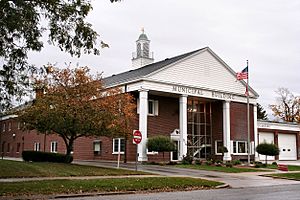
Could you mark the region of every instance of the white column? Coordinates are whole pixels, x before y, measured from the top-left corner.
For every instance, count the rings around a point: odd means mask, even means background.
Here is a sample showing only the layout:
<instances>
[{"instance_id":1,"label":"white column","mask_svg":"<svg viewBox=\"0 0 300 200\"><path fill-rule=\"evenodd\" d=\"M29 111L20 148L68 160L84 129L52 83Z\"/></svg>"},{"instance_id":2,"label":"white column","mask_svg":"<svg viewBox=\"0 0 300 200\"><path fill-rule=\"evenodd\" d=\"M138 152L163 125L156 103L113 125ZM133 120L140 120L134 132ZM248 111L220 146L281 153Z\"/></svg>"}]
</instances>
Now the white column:
<instances>
[{"instance_id":1,"label":"white column","mask_svg":"<svg viewBox=\"0 0 300 200\"><path fill-rule=\"evenodd\" d=\"M148 160L147 155L147 149L146 145L147 139L147 125L148 107L148 90L143 90L139 91L139 129L142 135L142 140L140 144L138 144L138 149L137 147L138 155L138 161L146 161Z\"/></svg>"},{"instance_id":2,"label":"white column","mask_svg":"<svg viewBox=\"0 0 300 200\"><path fill-rule=\"evenodd\" d=\"M257 144L258 146L258 134L257 119L257 106L255 103L253 106L253 114L254 118L253 116L254 123L253 121L254 127L253 126L254 130L254 147L255 157L255 161L259 161L259 155L256 151L256 149L255 151Z\"/></svg>"},{"instance_id":3,"label":"white column","mask_svg":"<svg viewBox=\"0 0 300 200\"><path fill-rule=\"evenodd\" d=\"M179 118L180 139L180 150L179 159L182 160L185 155L186 157L187 151L187 95L181 95L179 99L179 109L180 113Z\"/></svg>"},{"instance_id":4,"label":"white column","mask_svg":"<svg viewBox=\"0 0 300 200\"><path fill-rule=\"evenodd\" d=\"M230 133L230 102L228 101L224 101L223 104L223 138L224 146L227 147L228 153L225 153L223 159L223 160L228 161L230 161L232 159L231 156L231 150Z\"/></svg>"}]
</instances>

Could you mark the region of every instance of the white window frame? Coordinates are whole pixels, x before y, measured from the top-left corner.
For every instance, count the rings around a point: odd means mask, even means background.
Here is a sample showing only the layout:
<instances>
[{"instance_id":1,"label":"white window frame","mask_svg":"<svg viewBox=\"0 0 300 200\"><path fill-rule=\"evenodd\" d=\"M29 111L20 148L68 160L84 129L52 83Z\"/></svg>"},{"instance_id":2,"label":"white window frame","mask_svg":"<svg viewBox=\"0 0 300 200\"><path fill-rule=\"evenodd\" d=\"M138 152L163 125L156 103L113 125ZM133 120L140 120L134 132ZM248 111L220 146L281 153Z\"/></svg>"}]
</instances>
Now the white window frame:
<instances>
[{"instance_id":1,"label":"white window frame","mask_svg":"<svg viewBox=\"0 0 300 200\"><path fill-rule=\"evenodd\" d=\"M20 152L21 144L22 143L17 143L16 153L19 153Z\"/></svg>"},{"instance_id":2,"label":"white window frame","mask_svg":"<svg viewBox=\"0 0 300 200\"><path fill-rule=\"evenodd\" d=\"M221 143L223 147L224 145L222 140L215 140L215 155L222 155L222 153L219 153L218 150L218 145L217 147L218 142L222 142Z\"/></svg>"},{"instance_id":3,"label":"white window frame","mask_svg":"<svg viewBox=\"0 0 300 200\"><path fill-rule=\"evenodd\" d=\"M113 138L113 153L111 154L119 154L120 151L120 154L124 154L124 151L121 151L121 140L124 140L124 142L126 142L125 139L123 138ZM116 141L118 145L118 151L115 151L115 145Z\"/></svg>"},{"instance_id":4,"label":"white window frame","mask_svg":"<svg viewBox=\"0 0 300 200\"><path fill-rule=\"evenodd\" d=\"M18 130L22 129L21 128L21 122L18 122L17 127Z\"/></svg>"},{"instance_id":5,"label":"white window frame","mask_svg":"<svg viewBox=\"0 0 300 200\"><path fill-rule=\"evenodd\" d=\"M245 141L233 141L232 147L233 149L232 154L235 155L248 155L248 144L247 143L249 142ZM239 143L244 143L245 145L245 153L240 153L238 152L239 148L237 147L239 147ZM234 142L236 144L235 149L236 147L235 151L236 151L234 154Z\"/></svg>"},{"instance_id":6,"label":"white window frame","mask_svg":"<svg viewBox=\"0 0 300 200\"><path fill-rule=\"evenodd\" d=\"M12 125L12 123L10 122L8 122L8 131L11 131Z\"/></svg>"},{"instance_id":7,"label":"white window frame","mask_svg":"<svg viewBox=\"0 0 300 200\"><path fill-rule=\"evenodd\" d=\"M56 141L51 141L50 152L53 153L57 153L58 147L58 142Z\"/></svg>"},{"instance_id":8,"label":"white window frame","mask_svg":"<svg viewBox=\"0 0 300 200\"><path fill-rule=\"evenodd\" d=\"M100 140L94 140L93 143L93 147L94 155L101 155L101 151L102 141ZM99 147L98 148L96 144L98 144Z\"/></svg>"},{"instance_id":9,"label":"white window frame","mask_svg":"<svg viewBox=\"0 0 300 200\"><path fill-rule=\"evenodd\" d=\"M148 151L148 147L147 150L147 155L156 155L160 152L154 151Z\"/></svg>"},{"instance_id":10,"label":"white window frame","mask_svg":"<svg viewBox=\"0 0 300 200\"><path fill-rule=\"evenodd\" d=\"M34 151L40 151L40 143L39 142L35 142L34 145ZM52 145L51 144L51 146L52 146Z\"/></svg>"},{"instance_id":11,"label":"white window frame","mask_svg":"<svg viewBox=\"0 0 300 200\"><path fill-rule=\"evenodd\" d=\"M158 116L159 112L159 104L158 100L149 99L148 102L148 108L147 113L148 111L148 116ZM138 97L137 102L137 111L138 115L140 113L139 109L140 101ZM152 111L150 114L149 109L149 103L152 103Z\"/></svg>"}]
</instances>

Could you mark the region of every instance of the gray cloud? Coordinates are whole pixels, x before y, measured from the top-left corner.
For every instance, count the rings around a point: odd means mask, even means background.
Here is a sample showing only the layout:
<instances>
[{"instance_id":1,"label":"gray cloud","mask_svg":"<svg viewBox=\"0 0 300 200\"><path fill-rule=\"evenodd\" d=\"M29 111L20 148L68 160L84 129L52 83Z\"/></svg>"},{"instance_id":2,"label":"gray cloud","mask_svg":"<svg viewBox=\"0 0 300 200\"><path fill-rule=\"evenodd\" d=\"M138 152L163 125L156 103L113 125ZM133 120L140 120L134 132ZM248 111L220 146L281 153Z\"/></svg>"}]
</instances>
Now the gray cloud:
<instances>
[{"instance_id":1,"label":"gray cloud","mask_svg":"<svg viewBox=\"0 0 300 200\"><path fill-rule=\"evenodd\" d=\"M110 48L102 50L101 56L85 55L79 59L72 58L55 47L47 46L41 53L31 53L29 60L37 65L57 62L59 66L66 62L71 62L89 66L95 71L103 71L105 76L129 70L131 66L131 54L135 49L135 41L140 33L140 28L145 26L145 32L151 41L151 49L154 53L156 61L207 46L217 53L227 64L237 71L242 70L248 58L250 63L250 84L260 95L259 101L265 108L275 101L275 90L279 87L286 87L296 94L300 94L300 89L298 85L300 74L300 44L299 40L300 30L300 0L254 0L250 1L230 0L223 1L219 0L189 0L185 1L173 0L132 0L128 1L124 0L120 3L111 4L108 0L93 0L94 9L88 18L105 42L109 43Z\"/></svg>"}]
</instances>

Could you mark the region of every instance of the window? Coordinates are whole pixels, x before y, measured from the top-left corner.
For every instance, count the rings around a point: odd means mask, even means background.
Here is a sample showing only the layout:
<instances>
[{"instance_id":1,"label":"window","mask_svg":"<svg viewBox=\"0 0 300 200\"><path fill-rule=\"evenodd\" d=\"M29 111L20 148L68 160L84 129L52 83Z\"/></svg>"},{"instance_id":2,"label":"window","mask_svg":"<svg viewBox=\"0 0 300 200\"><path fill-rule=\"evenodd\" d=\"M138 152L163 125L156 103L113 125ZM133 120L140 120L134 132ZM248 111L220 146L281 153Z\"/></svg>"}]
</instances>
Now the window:
<instances>
[{"instance_id":1,"label":"window","mask_svg":"<svg viewBox=\"0 0 300 200\"><path fill-rule=\"evenodd\" d=\"M52 141L51 143L51 147L50 152L54 153L58 152L57 151L58 142L56 141Z\"/></svg>"},{"instance_id":2,"label":"window","mask_svg":"<svg viewBox=\"0 0 300 200\"><path fill-rule=\"evenodd\" d=\"M101 143L103 142L99 141L94 141L93 144L94 155L100 155L101 153L101 145L102 147Z\"/></svg>"},{"instance_id":3,"label":"window","mask_svg":"<svg viewBox=\"0 0 300 200\"><path fill-rule=\"evenodd\" d=\"M125 148L125 139L121 138L114 138L113 141L113 154L118 154L119 151L121 154L124 154Z\"/></svg>"},{"instance_id":4,"label":"window","mask_svg":"<svg viewBox=\"0 0 300 200\"><path fill-rule=\"evenodd\" d=\"M216 140L215 143L215 154L219 154L218 155L222 154L222 152L219 152L219 148L223 146L224 146L223 143L224 142L220 140Z\"/></svg>"},{"instance_id":5,"label":"window","mask_svg":"<svg viewBox=\"0 0 300 200\"><path fill-rule=\"evenodd\" d=\"M247 142L245 141L234 141L233 144L233 153L236 154L247 154Z\"/></svg>"},{"instance_id":6,"label":"window","mask_svg":"<svg viewBox=\"0 0 300 200\"><path fill-rule=\"evenodd\" d=\"M155 108L154 104L154 100L149 100L148 103L148 114L150 115L154 115L155 113L154 106Z\"/></svg>"},{"instance_id":7,"label":"window","mask_svg":"<svg viewBox=\"0 0 300 200\"><path fill-rule=\"evenodd\" d=\"M11 152L10 151L10 143L8 143L7 146L7 153Z\"/></svg>"},{"instance_id":8,"label":"window","mask_svg":"<svg viewBox=\"0 0 300 200\"><path fill-rule=\"evenodd\" d=\"M40 143L36 142L34 144L34 151L40 151ZM52 147L52 144L51 145Z\"/></svg>"},{"instance_id":9,"label":"window","mask_svg":"<svg viewBox=\"0 0 300 200\"><path fill-rule=\"evenodd\" d=\"M158 114L159 109L158 100L148 100L148 115L151 116L157 116ZM140 113L139 108L140 102L138 98L137 101L137 111L138 115Z\"/></svg>"},{"instance_id":10,"label":"window","mask_svg":"<svg viewBox=\"0 0 300 200\"><path fill-rule=\"evenodd\" d=\"M11 122L9 122L8 125L8 131L11 131Z\"/></svg>"},{"instance_id":11,"label":"window","mask_svg":"<svg viewBox=\"0 0 300 200\"><path fill-rule=\"evenodd\" d=\"M17 148L16 152L19 153L20 151L20 143L17 143Z\"/></svg>"},{"instance_id":12,"label":"window","mask_svg":"<svg viewBox=\"0 0 300 200\"><path fill-rule=\"evenodd\" d=\"M17 127L18 130L22 129L21 128L21 122L18 122Z\"/></svg>"},{"instance_id":13,"label":"window","mask_svg":"<svg viewBox=\"0 0 300 200\"><path fill-rule=\"evenodd\" d=\"M6 130L6 124L4 122L2 126L2 131L5 132Z\"/></svg>"}]
</instances>

